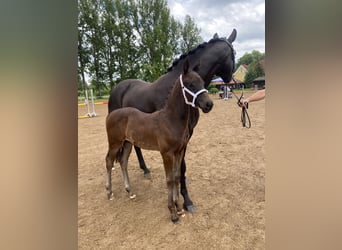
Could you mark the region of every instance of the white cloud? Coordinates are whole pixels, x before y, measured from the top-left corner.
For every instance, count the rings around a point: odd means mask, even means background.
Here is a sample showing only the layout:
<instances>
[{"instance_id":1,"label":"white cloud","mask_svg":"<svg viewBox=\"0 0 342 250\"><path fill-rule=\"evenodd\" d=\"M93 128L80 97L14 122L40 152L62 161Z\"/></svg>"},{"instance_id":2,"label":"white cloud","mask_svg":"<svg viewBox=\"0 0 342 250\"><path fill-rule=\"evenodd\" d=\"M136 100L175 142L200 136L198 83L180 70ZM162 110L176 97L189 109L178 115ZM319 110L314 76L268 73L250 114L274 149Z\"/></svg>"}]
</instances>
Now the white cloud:
<instances>
[{"instance_id":1,"label":"white cloud","mask_svg":"<svg viewBox=\"0 0 342 250\"><path fill-rule=\"evenodd\" d=\"M192 0L168 0L168 7L170 8L171 14L179 21L184 22L185 15L190 15L201 30L201 35L205 42L212 38L213 34L218 33L219 36L224 37L229 36L235 27L237 31L237 36L236 40L233 44L236 51L236 59L240 58L245 53L254 50L265 52L265 4L264 0Z\"/></svg>"},{"instance_id":2,"label":"white cloud","mask_svg":"<svg viewBox=\"0 0 342 250\"><path fill-rule=\"evenodd\" d=\"M172 14L176 19L181 20L183 21L185 16L187 15L186 9L185 9L181 3L175 2L174 2L172 6L171 12L171 16Z\"/></svg>"}]
</instances>

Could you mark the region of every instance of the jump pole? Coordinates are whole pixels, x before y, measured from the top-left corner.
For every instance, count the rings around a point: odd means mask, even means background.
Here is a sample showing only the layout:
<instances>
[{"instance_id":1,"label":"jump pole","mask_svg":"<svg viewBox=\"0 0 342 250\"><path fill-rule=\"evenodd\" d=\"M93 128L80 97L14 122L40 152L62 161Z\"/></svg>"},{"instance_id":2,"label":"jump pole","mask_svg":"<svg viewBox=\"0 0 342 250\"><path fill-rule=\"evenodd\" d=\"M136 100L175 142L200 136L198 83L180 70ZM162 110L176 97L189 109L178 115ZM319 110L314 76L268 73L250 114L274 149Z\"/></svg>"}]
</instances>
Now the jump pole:
<instances>
[{"instance_id":1,"label":"jump pole","mask_svg":"<svg viewBox=\"0 0 342 250\"><path fill-rule=\"evenodd\" d=\"M92 107L93 112L90 114L90 117L95 117L96 115L95 111L94 98L93 93L93 89L89 90L91 91L91 95Z\"/></svg>"},{"instance_id":2,"label":"jump pole","mask_svg":"<svg viewBox=\"0 0 342 250\"><path fill-rule=\"evenodd\" d=\"M83 104L79 104L79 106L85 106L83 105L87 106L87 114L86 114L82 116L77 117L80 118L89 118L94 117L96 116L95 109L94 101L93 90L91 89L90 91L91 95L92 111L91 113L90 110L90 105L89 101L88 92L89 91L85 90L85 103Z\"/></svg>"},{"instance_id":3,"label":"jump pole","mask_svg":"<svg viewBox=\"0 0 342 250\"><path fill-rule=\"evenodd\" d=\"M89 117L90 112L89 105L88 92L86 89L85 94L85 102L87 107L87 111L88 111L86 115L88 115Z\"/></svg>"}]
</instances>

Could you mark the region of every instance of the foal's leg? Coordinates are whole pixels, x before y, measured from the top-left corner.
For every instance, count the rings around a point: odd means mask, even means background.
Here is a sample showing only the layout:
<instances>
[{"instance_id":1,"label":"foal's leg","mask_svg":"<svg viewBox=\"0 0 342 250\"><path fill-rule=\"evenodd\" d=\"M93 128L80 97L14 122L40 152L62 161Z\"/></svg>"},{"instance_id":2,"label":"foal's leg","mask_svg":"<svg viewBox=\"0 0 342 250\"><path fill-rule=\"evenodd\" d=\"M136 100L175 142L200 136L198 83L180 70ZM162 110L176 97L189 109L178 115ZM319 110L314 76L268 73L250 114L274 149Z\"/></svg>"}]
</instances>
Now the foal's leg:
<instances>
[{"instance_id":1,"label":"foal's leg","mask_svg":"<svg viewBox=\"0 0 342 250\"><path fill-rule=\"evenodd\" d=\"M116 152L113 151L115 150L109 149L107 154L106 157L106 164L107 174L106 183L107 197L110 201L111 200L113 199L112 186L111 175L114 161Z\"/></svg>"},{"instance_id":2,"label":"foal's leg","mask_svg":"<svg viewBox=\"0 0 342 250\"><path fill-rule=\"evenodd\" d=\"M174 180L173 197L173 201L177 209L177 214L183 216L181 217L185 216L184 211L179 199L179 192L180 174L180 169L181 161L184 155L182 153L178 155L177 156L174 163Z\"/></svg>"},{"instance_id":3,"label":"foal's leg","mask_svg":"<svg viewBox=\"0 0 342 250\"><path fill-rule=\"evenodd\" d=\"M140 148L136 146L134 146L135 151L139 162L140 168L144 171L144 175L146 178L150 178L151 177L150 170L147 168Z\"/></svg>"},{"instance_id":4,"label":"foal's leg","mask_svg":"<svg viewBox=\"0 0 342 250\"><path fill-rule=\"evenodd\" d=\"M168 207L170 211L171 215L171 219L173 223L177 223L179 219L178 214L177 216L174 200L174 183L175 185L174 178L174 174L173 170L174 162L174 155L170 153L163 153L162 155L166 177L167 186L168 192Z\"/></svg>"},{"instance_id":5,"label":"foal's leg","mask_svg":"<svg viewBox=\"0 0 342 250\"><path fill-rule=\"evenodd\" d=\"M133 199L137 196L131 192L130 184L129 179L127 168L128 163L128 159L132 149L132 144L126 141L124 142L123 148L122 157L121 155L120 163L123 175L125 188L128 193L130 198Z\"/></svg>"},{"instance_id":6,"label":"foal's leg","mask_svg":"<svg viewBox=\"0 0 342 250\"><path fill-rule=\"evenodd\" d=\"M185 158L185 153L186 149L185 148L181 163L181 172L180 179L181 189L181 193L184 199L184 208L189 212L195 212L196 208L190 198L187 190L186 183L186 179L185 174L186 170L186 166L184 156Z\"/></svg>"}]
</instances>

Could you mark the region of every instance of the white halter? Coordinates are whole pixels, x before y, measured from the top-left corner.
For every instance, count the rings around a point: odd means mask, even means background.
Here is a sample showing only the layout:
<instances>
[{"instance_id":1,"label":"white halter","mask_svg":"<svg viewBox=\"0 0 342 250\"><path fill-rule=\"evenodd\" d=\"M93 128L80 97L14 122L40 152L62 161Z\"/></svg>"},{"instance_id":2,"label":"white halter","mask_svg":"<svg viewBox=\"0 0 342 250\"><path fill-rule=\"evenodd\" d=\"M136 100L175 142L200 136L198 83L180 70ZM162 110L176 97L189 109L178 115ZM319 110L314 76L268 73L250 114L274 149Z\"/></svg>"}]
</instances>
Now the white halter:
<instances>
[{"instance_id":1,"label":"white halter","mask_svg":"<svg viewBox=\"0 0 342 250\"><path fill-rule=\"evenodd\" d=\"M204 92L208 92L208 90L203 88L204 89L202 89L195 93L191 92L189 89L184 86L182 79L182 73L179 78L180 80L180 84L182 88L182 92L184 97L185 103L192 106L193 107L195 107L195 101L198 96L202 93ZM193 98L192 102L189 102L186 96L185 91L190 94L190 95L194 97Z\"/></svg>"}]
</instances>

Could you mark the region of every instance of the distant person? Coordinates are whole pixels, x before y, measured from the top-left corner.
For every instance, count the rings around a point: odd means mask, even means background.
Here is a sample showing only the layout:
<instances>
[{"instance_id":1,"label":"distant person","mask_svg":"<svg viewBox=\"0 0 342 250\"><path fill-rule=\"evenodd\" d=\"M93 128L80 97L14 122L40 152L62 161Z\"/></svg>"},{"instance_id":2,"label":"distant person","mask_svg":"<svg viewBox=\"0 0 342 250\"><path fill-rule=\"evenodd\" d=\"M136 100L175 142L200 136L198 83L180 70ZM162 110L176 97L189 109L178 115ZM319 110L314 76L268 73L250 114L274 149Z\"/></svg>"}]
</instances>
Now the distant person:
<instances>
[{"instance_id":1,"label":"distant person","mask_svg":"<svg viewBox=\"0 0 342 250\"><path fill-rule=\"evenodd\" d=\"M250 96L241 100L241 103L238 105L241 107L246 107L246 106L248 103L258 101L264 99L266 94L265 91L265 89L261 89L263 90L259 90Z\"/></svg>"}]
</instances>

